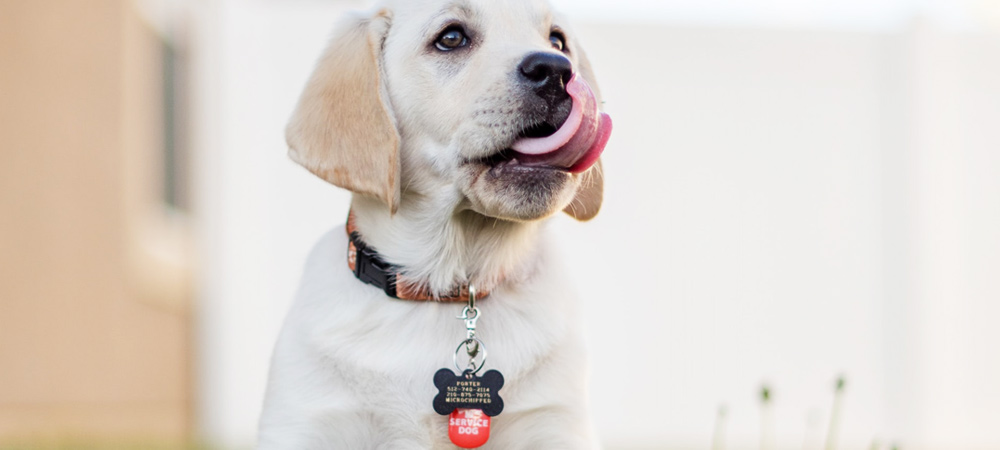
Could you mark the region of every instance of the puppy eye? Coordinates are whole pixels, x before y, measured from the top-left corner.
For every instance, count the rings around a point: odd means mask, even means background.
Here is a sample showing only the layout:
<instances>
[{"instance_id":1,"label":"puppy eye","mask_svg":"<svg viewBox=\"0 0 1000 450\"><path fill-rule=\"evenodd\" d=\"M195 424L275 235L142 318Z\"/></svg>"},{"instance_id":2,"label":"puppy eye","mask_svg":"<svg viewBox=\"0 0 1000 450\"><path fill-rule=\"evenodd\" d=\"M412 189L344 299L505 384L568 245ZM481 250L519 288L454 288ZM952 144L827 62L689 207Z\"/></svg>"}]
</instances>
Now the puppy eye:
<instances>
[{"instance_id":1,"label":"puppy eye","mask_svg":"<svg viewBox=\"0 0 1000 450\"><path fill-rule=\"evenodd\" d=\"M435 42L435 47L439 50L445 52L467 46L469 43L469 38L460 27L449 27L440 34Z\"/></svg>"},{"instance_id":2,"label":"puppy eye","mask_svg":"<svg viewBox=\"0 0 1000 450\"><path fill-rule=\"evenodd\" d=\"M550 34L550 42L553 48L560 51L564 51L565 47L565 38L563 34L558 32L554 32Z\"/></svg>"}]
</instances>

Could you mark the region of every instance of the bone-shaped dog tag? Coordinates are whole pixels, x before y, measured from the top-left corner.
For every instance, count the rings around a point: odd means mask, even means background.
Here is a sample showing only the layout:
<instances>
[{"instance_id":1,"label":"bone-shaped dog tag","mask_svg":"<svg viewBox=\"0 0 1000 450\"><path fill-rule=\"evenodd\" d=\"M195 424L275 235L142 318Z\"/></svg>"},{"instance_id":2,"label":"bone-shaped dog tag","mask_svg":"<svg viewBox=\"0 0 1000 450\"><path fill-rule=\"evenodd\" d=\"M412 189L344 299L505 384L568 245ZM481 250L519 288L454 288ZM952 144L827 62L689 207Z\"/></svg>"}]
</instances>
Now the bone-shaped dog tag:
<instances>
[{"instance_id":1,"label":"bone-shaped dog tag","mask_svg":"<svg viewBox=\"0 0 1000 450\"><path fill-rule=\"evenodd\" d=\"M486 443L489 438L491 418L478 409L456 409L450 414L449 423L449 438L456 446L468 449L480 447Z\"/></svg>"},{"instance_id":2,"label":"bone-shaped dog tag","mask_svg":"<svg viewBox=\"0 0 1000 450\"><path fill-rule=\"evenodd\" d=\"M436 412L442 415L449 415L456 409L480 409L487 415L492 417L500 414L503 409L503 402L498 393L504 383L504 378L498 370L489 370L480 377L469 371L456 375L450 369L441 369L435 374L434 383L439 391L433 402L433 406Z\"/></svg>"}]
</instances>

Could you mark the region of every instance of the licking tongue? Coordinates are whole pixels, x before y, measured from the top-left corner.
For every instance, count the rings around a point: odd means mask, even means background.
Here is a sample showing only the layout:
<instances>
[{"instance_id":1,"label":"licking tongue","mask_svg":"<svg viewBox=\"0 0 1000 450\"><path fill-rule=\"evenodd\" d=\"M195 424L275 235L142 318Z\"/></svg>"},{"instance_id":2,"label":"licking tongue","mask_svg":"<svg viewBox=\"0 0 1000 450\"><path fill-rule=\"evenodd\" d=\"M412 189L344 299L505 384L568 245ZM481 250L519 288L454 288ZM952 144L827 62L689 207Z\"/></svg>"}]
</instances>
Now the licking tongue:
<instances>
[{"instance_id":1,"label":"licking tongue","mask_svg":"<svg viewBox=\"0 0 1000 450\"><path fill-rule=\"evenodd\" d=\"M610 116L599 111L595 95L587 83L575 73L565 88L572 99L572 109L564 124L552 135L539 138L520 138L512 146L522 164L529 165L543 165L563 169L574 174L585 171L595 164L604 149L611 134L612 126Z\"/></svg>"}]
</instances>

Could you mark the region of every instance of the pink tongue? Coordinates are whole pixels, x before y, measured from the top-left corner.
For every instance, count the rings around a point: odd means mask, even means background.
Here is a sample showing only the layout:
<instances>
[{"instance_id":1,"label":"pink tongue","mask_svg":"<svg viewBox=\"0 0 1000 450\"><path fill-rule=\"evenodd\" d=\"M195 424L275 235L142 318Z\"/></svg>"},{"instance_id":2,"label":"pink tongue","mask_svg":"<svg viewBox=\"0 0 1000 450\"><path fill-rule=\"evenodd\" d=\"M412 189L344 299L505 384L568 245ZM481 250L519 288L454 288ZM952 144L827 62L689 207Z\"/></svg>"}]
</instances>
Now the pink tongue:
<instances>
[{"instance_id":1,"label":"pink tongue","mask_svg":"<svg viewBox=\"0 0 1000 450\"><path fill-rule=\"evenodd\" d=\"M612 125L610 117L599 111L595 95L587 83L575 74L567 85L567 92L572 100L572 109L566 121L553 135L541 138L521 138L512 145L512 149L519 154L518 159L525 165L545 165L561 168L574 173L586 171L595 163L603 151L610 136Z\"/></svg>"}]
</instances>

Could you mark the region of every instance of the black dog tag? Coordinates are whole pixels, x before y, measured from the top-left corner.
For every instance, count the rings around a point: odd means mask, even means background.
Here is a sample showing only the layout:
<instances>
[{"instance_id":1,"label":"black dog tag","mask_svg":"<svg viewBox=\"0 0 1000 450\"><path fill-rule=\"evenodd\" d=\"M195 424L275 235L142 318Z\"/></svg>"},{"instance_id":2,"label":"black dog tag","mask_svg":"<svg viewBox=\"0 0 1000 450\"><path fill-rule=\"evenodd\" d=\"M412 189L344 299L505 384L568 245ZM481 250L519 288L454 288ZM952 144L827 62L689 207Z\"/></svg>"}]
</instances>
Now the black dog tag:
<instances>
[{"instance_id":1,"label":"black dog tag","mask_svg":"<svg viewBox=\"0 0 1000 450\"><path fill-rule=\"evenodd\" d=\"M489 370L479 377L468 371L456 376L451 370L445 368L439 370L434 377L434 383L439 391L433 402L434 411L442 415L449 415L456 409L480 409L487 415L492 417L501 413L504 405L498 391L502 388L504 381L502 374L496 370Z\"/></svg>"}]
</instances>

